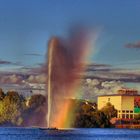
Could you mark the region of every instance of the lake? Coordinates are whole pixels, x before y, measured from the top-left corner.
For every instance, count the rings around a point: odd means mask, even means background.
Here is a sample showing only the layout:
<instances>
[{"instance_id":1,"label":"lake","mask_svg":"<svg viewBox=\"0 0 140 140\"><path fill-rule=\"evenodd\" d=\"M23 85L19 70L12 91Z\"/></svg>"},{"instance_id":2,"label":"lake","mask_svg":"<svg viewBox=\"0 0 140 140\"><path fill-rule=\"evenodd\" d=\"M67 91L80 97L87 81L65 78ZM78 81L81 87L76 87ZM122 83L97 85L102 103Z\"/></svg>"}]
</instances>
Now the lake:
<instances>
[{"instance_id":1,"label":"lake","mask_svg":"<svg viewBox=\"0 0 140 140\"><path fill-rule=\"evenodd\" d=\"M103 129L99 128L87 129L70 129L56 130L52 130L36 128L7 128L1 127L0 130L0 140L140 140L140 130L124 129Z\"/></svg>"}]
</instances>

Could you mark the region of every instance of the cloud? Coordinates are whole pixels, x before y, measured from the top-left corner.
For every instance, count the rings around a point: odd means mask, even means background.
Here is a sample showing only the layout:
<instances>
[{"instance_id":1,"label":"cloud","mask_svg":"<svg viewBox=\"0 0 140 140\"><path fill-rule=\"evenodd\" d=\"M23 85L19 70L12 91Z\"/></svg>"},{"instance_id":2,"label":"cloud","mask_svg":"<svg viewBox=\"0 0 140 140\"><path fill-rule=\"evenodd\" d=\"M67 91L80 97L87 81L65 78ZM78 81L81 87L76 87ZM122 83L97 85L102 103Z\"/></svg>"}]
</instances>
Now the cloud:
<instances>
[{"instance_id":1,"label":"cloud","mask_svg":"<svg viewBox=\"0 0 140 140\"><path fill-rule=\"evenodd\" d=\"M137 70L130 68L132 69L126 68L128 69L122 68L124 69L120 68L116 68L110 65L102 64L89 64L91 65L87 65L86 71L83 73L82 74L83 78L87 78L96 79L105 80L103 81L107 80L109 81L114 80L118 80L124 82L140 82L140 71L138 68Z\"/></svg>"},{"instance_id":2,"label":"cloud","mask_svg":"<svg viewBox=\"0 0 140 140\"><path fill-rule=\"evenodd\" d=\"M82 78L83 79L87 79L87 82L92 83L94 85L98 85L98 81L96 80L91 81L90 79L97 79L103 81L111 81L116 80L114 81L129 82L140 82L140 71L138 68L137 70L133 69L127 69L115 68L109 65L99 64L90 64L89 66L88 64L86 71L82 73L81 72ZM34 67L21 67L16 71L12 72L8 72L2 71L0 73L0 79L5 72L5 75L14 75L12 74L21 75L25 75L22 77L26 77L25 79L23 78L23 80L26 80L32 82L38 82L40 81L36 79L40 79L41 83L42 82L46 80L41 80L44 78L42 76L38 77L35 76L40 75L44 75L45 71L47 71L47 67L46 69L45 64L40 64L40 66ZM44 76L45 77L48 75ZM28 77L31 76L30 78ZM2 63L4 63L3 61Z\"/></svg>"},{"instance_id":3,"label":"cloud","mask_svg":"<svg viewBox=\"0 0 140 140\"><path fill-rule=\"evenodd\" d=\"M44 56L42 54L36 53L27 53L23 55L34 56Z\"/></svg>"},{"instance_id":4,"label":"cloud","mask_svg":"<svg viewBox=\"0 0 140 140\"><path fill-rule=\"evenodd\" d=\"M91 86L96 86L100 84L99 80L95 79L91 80L93 79L86 79L86 81L87 83L93 85Z\"/></svg>"},{"instance_id":5,"label":"cloud","mask_svg":"<svg viewBox=\"0 0 140 140\"><path fill-rule=\"evenodd\" d=\"M12 62L4 60L0 60L0 65L13 64Z\"/></svg>"},{"instance_id":6,"label":"cloud","mask_svg":"<svg viewBox=\"0 0 140 140\"><path fill-rule=\"evenodd\" d=\"M5 60L0 59L0 65L21 65L21 63L19 62L13 62Z\"/></svg>"},{"instance_id":7,"label":"cloud","mask_svg":"<svg viewBox=\"0 0 140 140\"><path fill-rule=\"evenodd\" d=\"M8 75L2 76L0 78L0 83L3 84L10 84L8 83L16 84L20 84L22 81L23 77L19 75L13 74L12 75Z\"/></svg>"},{"instance_id":8,"label":"cloud","mask_svg":"<svg viewBox=\"0 0 140 140\"><path fill-rule=\"evenodd\" d=\"M111 68L111 65L103 64L91 63L93 64L89 64L86 66L85 73L89 74L87 73L92 73L95 72L93 73L103 71L105 72L109 72Z\"/></svg>"},{"instance_id":9,"label":"cloud","mask_svg":"<svg viewBox=\"0 0 140 140\"><path fill-rule=\"evenodd\" d=\"M1 73L0 78L0 84L18 84L31 83L35 83L44 84L46 81L46 75L44 74L33 75L32 73L32 75L18 74L14 73L16 74L6 73L8 74Z\"/></svg>"},{"instance_id":10,"label":"cloud","mask_svg":"<svg viewBox=\"0 0 140 140\"><path fill-rule=\"evenodd\" d=\"M6 84L10 83L17 84L23 84L27 82L28 83L40 83L44 84L46 81L46 79L47 75L45 73L46 69L44 68L46 68L42 63L40 66L36 67L27 67L23 66L16 69L16 71L4 71L4 68L1 72L0 70L0 84Z\"/></svg>"},{"instance_id":11,"label":"cloud","mask_svg":"<svg viewBox=\"0 0 140 140\"><path fill-rule=\"evenodd\" d=\"M30 75L26 81L30 83L45 83L46 81L46 75L45 74L42 74L38 75Z\"/></svg>"},{"instance_id":12,"label":"cloud","mask_svg":"<svg viewBox=\"0 0 140 140\"><path fill-rule=\"evenodd\" d=\"M91 79L87 78L89 79L84 79L82 83L81 93L83 98L86 99L88 99L93 100L97 98L97 96L101 95L105 95L116 94L118 90L122 88L123 86L124 88L124 83L118 80L107 81L103 81L98 79Z\"/></svg>"},{"instance_id":13,"label":"cloud","mask_svg":"<svg viewBox=\"0 0 140 140\"><path fill-rule=\"evenodd\" d=\"M8 83L14 84L18 84L33 83L40 83L44 84L46 81L46 75L44 73L45 70L43 69L46 68L42 65L43 66L33 67L26 67L24 66L17 69L17 71L8 72L6 71L0 71L0 84L10 84Z\"/></svg>"},{"instance_id":14,"label":"cloud","mask_svg":"<svg viewBox=\"0 0 140 140\"><path fill-rule=\"evenodd\" d=\"M125 47L128 48L140 48L140 41L136 41L138 42L130 43L126 44Z\"/></svg>"},{"instance_id":15,"label":"cloud","mask_svg":"<svg viewBox=\"0 0 140 140\"><path fill-rule=\"evenodd\" d=\"M91 64L89 65L88 65L85 72L81 73L83 79L95 79L99 79L104 81L108 80L106 81L118 80L124 82L140 82L140 70L127 69L113 68L113 67L109 65L99 64ZM31 75L39 75L44 74L47 69L45 66L45 64L41 64L40 66L36 67L22 67L19 71L25 72L24 73L24 74ZM92 84L96 84L96 82L99 83L96 81L97 80L93 81L92 82ZM91 81L90 80L87 82L91 82Z\"/></svg>"}]
</instances>

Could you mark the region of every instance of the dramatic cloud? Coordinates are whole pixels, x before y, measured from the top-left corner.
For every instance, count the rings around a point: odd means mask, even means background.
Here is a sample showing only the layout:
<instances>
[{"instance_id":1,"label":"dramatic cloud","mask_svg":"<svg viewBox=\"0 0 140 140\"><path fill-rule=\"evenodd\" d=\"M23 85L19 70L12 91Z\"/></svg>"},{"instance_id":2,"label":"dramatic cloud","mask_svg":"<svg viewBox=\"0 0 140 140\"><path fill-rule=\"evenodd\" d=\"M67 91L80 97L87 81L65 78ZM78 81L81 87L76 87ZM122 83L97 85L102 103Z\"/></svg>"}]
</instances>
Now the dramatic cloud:
<instances>
[{"instance_id":1,"label":"dramatic cloud","mask_svg":"<svg viewBox=\"0 0 140 140\"><path fill-rule=\"evenodd\" d=\"M140 41L136 41L138 42L130 43L126 44L125 47L128 48L140 48Z\"/></svg>"},{"instance_id":2,"label":"dramatic cloud","mask_svg":"<svg viewBox=\"0 0 140 140\"><path fill-rule=\"evenodd\" d=\"M103 81L113 81L130 82L140 82L140 70L130 69L124 69L116 68L118 69L111 67L113 66L101 64L89 64L91 65L87 65L86 71L82 73L81 74L83 79L87 79L87 83L88 82L94 85L98 84L99 81L95 80L90 81L92 80L89 79L97 79ZM40 64L39 66L35 67L21 67L17 69L18 70L14 72L10 72L2 71L0 73L0 82L5 81L6 81L8 84L8 79L10 79L6 77L14 74L18 76L19 75L22 77L21 80L22 83L22 80L28 81L26 82L31 82L35 83L35 82L39 83L39 80L41 83L45 82L46 76L48 75L45 75L45 71L47 71L45 66L43 65L45 64ZM5 64L6 62L4 61L1 61L2 64ZM9 64L12 64L9 62L7 62ZM11 79L10 82L12 81ZM4 81L3 79L4 77ZM7 80L5 80L6 78ZM18 79L17 81L19 81Z\"/></svg>"},{"instance_id":3,"label":"dramatic cloud","mask_svg":"<svg viewBox=\"0 0 140 140\"><path fill-rule=\"evenodd\" d=\"M117 93L117 89L118 90L123 87L124 87L124 86L123 82L115 80L111 81L104 81L96 79L92 79L88 78L89 79L84 79L82 82L82 86L81 93L83 98L86 99L94 100L98 97L96 96L102 95L106 95L115 94Z\"/></svg>"},{"instance_id":4,"label":"dramatic cloud","mask_svg":"<svg viewBox=\"0 0 140 140\"><path fill-rule=\"evenodd\" d=\"M112 81L113 80L118 80L124 82L140 82L140 70L128 69L115 68L109 65L99 64L91 64L89 65L88 65L86 70L83 74L83 78L87 78L96 79Z\"/></svg>"}]
</instances>

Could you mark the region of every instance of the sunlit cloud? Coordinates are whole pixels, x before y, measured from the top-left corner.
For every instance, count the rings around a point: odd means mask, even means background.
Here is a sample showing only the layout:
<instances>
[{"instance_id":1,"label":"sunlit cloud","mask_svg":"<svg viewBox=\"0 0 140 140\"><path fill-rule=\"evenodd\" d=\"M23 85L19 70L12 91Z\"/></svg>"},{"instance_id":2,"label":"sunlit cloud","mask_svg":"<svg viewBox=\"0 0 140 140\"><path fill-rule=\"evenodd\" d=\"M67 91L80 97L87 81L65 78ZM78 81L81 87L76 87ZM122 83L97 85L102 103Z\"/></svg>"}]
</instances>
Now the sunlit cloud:
<instances>
[{"instance_id":1,"label":"sunlit cloud","mask_svg":"<svg viewBox=\"0 0 140 140\"><path fill-rule=\"evenodd\" d=\"M115 94L117 93L117 89L118 90L123 87L124 87L124 83L118 80L104 80L104 81L99 79L89 78L85 79L84 79L82 83L82 90L81 88L82 92L80 93L84 94L81 96L85 99L95 99L98 97L96 96L102 95L106 95Z\"/></svg>"}]
</instances>

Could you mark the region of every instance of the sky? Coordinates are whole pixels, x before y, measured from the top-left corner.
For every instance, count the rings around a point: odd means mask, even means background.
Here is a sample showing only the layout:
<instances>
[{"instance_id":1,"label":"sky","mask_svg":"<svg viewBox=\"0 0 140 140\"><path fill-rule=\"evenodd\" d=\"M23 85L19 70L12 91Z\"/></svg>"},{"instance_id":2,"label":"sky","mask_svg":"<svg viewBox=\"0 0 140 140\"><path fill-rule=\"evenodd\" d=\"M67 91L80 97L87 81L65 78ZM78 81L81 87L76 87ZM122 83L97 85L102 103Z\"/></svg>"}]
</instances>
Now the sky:
<instances>
[{"instance_id":1,"label":"sky","mask_svg":"<svg viewBox=\"0 0 140 140\"><path fill-rule=\"evenodd\" d=\"M100 30L99 36L95 44L95 52L91 54L90 61L91 63L108 64L116 68L140 70L140 42L140 27L139 29L140 21L139 15L140 11L140 0L129 0L125 1L119 0L107 0L103 1L99 0L11 0L0 0L0 71L6 71L23 67L35 67L44 62L46 58L47 44L49 39L53 36L65 36L69 28L73 25L79 23L86 24L91 26Z\"/></svg>"}]
</instances>

